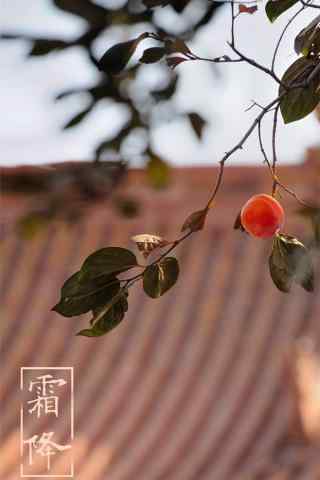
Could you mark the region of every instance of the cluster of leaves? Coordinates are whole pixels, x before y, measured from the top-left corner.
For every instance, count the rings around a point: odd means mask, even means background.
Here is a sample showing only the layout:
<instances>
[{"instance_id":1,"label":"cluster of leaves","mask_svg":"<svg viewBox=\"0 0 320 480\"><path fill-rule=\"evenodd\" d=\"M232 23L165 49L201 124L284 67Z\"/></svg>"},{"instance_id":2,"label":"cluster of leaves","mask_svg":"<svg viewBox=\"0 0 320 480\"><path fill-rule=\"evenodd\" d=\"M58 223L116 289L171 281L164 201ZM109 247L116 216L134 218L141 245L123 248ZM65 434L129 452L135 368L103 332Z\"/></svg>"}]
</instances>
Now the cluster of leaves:
<instances>
[{"instance_id":1,"label":"cluster of leaves","mask_svg":"<svg viewBox=\"0 0 320 480\"><path fill-rule=\"evenodd\" d=\"M170 70L164 62L162 67L165 72L166 80L148 92L148 97L143 104L148 103L148 114L142 107L141 102L133 93L132 85L136 82L143 63L151 63L157 54L160 60L160 50L155 47L150 49L145 55L143 62L134 63L130 68L125 69L139 42L144 38L153 39L153 35L143 34L133 41L124 42L111 48L108 53L99 62L94 53L95 43L102 34L111 33L114 26L121 26L125 37L130 38L130 32L147 28L156 36L170 36L175 32L157 23L154 7L165 7L176 15L183 16L186 28L178 33L184 38L191 40L201 28L211 22L220 4L215 2L204 2L199 8L199 14L193 18L183 14L192 0L147 0L141 1L127 0L118 5L98 4L91 0L51 0L54 6L63 12L82 20L86 26L82 34L71 40L56 38L35 37L29 34L11 32L3 33L0 38L10 40L18 39L30 43L29 57L41 57L52 53L59 54L73 47L82 48L93 66L101 73L97 84L83 88L72 89L59 93L55 99L59 101L71 96L86 93L90 101L86 108L67 121L63 128L70 129L87 119L98 103L107 99L126 107L129 119L113 137L109 135L98 144L95 152L97 161L102 158L124 159L123 146L131 134L135 134L138 130L143 131L146 138L146 148L138 153L147 163L151 158L150 134L154 121L153 111L160 101L165 105L174 95L178 84L176 77L170 74ZM181 116L181 112L176 112L176 116Z\"/></svg>"},{"instance_id":2,"label":"cluster of leaves","mask_svg":"<svg viewBox=\"0 0 320 480\"><path fill-rule=\"evenodd\" d=\"M141 279L144 292L152 299L159 298L174 286L179 276L179 264L176 258L168 255L181 241L192 233L203 228L208 209L190 214L183 225L180 232L187 232L178 240L170 242L158 236L147 234L137 235L131 238L146 260L151 253L168 246L170 248L156 260L145 266L139 265L135 254L130 250L119 247L111 247L103 248L93 253L86 258L80 270L67 279L61 289L61 299L52 309L65 317L72 317L91 312L90 328L81 330L78 335L90 337L102 336L114 328L123 320L128 308L128 289ZM133 269L142 269L142 272L125 279L118 276Z\"/></svg>"},{"instance_id":3,"label":"cluster of leaves","mask_svg":"<svg viewBox=\"0 0 320 480\"><path fill-rule=\"evenodd\" d=\"M318 15L296 36L294 44L295 52L301 56L287 69L282 78L279 90L279 96L283 96L280 103L280 109L285 123L289 123L303 118L316 109L320 101L320 15ZM274 22L279 16L298 3L300 0L268 0L266 7L266 13L271 22Z\"/></svg>"},{"instance_id":4,"label":"cluster of leaves","mask_svg":"<svg viewBox=\"0 0 320 480\"><path fill-rule=\"evenodd\" d=\"M21 216L16 225L18 232L25 238L31 238L45 227L52 221L60 220L68 224L73 224L82 218L88 207L99 201L106 201L127 172L126 166L123 162L116 161L100 162L83 162L59 164L43 167L22 168L12 175L10 169L1 171L2 193L30 195L30 209ZM113 196L113 206L125 216L132 216L132 212L136 212L136 206L132 199Z\"/></svg>"},{"instance_id":5,"label":"cluster of leaves","mask_svg":"<svg viewBox=\"0 0 320 480\"><path fill-rule=\"evenodd\" d=\"M78 335L90 337L96 337L104 335L114 328L123 320L128 309L128 291L133 284L141 280L144 292L152 299L159 298L174 286L179 276L179 264L176 258L169 255L172 250L187 237L193 233L203 229L210 206L205 207L207 208L191 213L182 225L181 232L185 234L176 241L170 242L159 236L147 234L137 235L131 238L146 260L151 253L167 247L167 251L161 254L157 259L146 266L139 265L136 255L130 250L118 247L111 247L103 248L93 253L86 258L80 270L67 279L62 288L60 300L53 310L66 317L72 317L91 312L90 327L80 331ZM269 267L271 278L278 289L285 293L290 292L293 283L297 283L310 293L314 290L314 272L310 252L301 241L292 236L279 232L273 238L272 249L269 259ZM313 219L316 235L319 235L320 218L318 206L310 209L301 211L302 214ZM128 278L121 278L122 273L138 269L143 270ZM233 228L243 230L239 214Z\"/></svg>"},{"instance_id":6,"label":"cluster of leaves","mask_svg":"<svg viewBox=\"0 0 320 480\"><path fill-rule=\"evenodd\" d=\"M142 279L144 292L151 298L157 298L161 296L173 286L177 280L179 273L179 266L176 258L168 256L145 267L142 273L125 280L119 278L119 275L132 269L140 268L134 253L128 249L117 247L108 247L99 250L90 255L84 262L80 270L71 276L64 284L61 290L61 298L58 304L54 306L53 310L66 317L77 316L91 311L92 315L89 328L80 331L78 335L93 337L102 336L118 325L123 319L128 309L128 289L135 281Z\"/></svg>"}]
</instances>

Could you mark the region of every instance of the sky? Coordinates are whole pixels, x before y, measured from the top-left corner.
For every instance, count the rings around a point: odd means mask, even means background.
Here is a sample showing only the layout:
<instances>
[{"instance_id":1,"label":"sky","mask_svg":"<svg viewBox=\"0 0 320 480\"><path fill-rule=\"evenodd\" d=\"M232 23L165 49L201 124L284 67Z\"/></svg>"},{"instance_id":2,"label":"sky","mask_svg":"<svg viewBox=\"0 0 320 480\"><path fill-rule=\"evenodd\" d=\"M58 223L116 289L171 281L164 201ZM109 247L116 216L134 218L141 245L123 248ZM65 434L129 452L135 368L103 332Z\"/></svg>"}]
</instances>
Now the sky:
<instances>
[{"instance_id":1,"label":"sky","mask_svg":"<svg viewBox=\"0 0 320 480\"><path fill-rule=\"evenodd\" d=\"M76 96L60 102L53 102L54 96L61 91L72 87L84 87L96 82L97 72L89 63L81 49L74 48L63 52L26 60L29 46L21 41L1 41L0 46L1 67L0 84L0 103L3 114L0 126L0 165L36 164L75 160L92 160L94 148L114 127L115 123L121 124L121 116L111 104L102 102L92 111L86 121L72 129L62 132L61 127L75 114L85 108L88 99ZM197 111L209 121L202 143L196 139L188 123L183 120L168 122L156 129L153 136L153 148L174 165L213 164L238 142L258 112L256 108L245 111L252 101L265 105L277 96L277 85L272 79L249 65L240 63L219 65L214 73L210 65L202 63L195 68L193 62L179 66L181 73L181 85L176 100L177 106L183 111ZM75 16L61 13L51 5L50 0L1 0L0 13L0 31L28 33L65 38L73 38L84 30L84 23ZM258 12L253 15L242 14L237 21L236 32L238 48L247 55L266 65L270 65L275 43L286 22L295 8L271 25L266 16L261 2ZM306 147L319 142L319 125L311 114L306 119L284 126L280 119L278 133L278 156L281 163L292 163L302 161ZM228 9L221 9L212 23L201 31L192 45L192 49L201 56L214 57L225 54L232 55L227 45L229 14ZM312 13L306 12L299 16L286 35L279 53L276 71L280 77L296 57L293 47L293 38L313 17ZM257 163L262 161L256 135L252 135L243 150L230 158L229 164ZM263 132L269 153L272 119L270 114L266 119ZM159 21L177 21L164 8L159 14ZM97 53L101 53L110 46L103 37L97 44Z\"/></svg>"}]
</instances>

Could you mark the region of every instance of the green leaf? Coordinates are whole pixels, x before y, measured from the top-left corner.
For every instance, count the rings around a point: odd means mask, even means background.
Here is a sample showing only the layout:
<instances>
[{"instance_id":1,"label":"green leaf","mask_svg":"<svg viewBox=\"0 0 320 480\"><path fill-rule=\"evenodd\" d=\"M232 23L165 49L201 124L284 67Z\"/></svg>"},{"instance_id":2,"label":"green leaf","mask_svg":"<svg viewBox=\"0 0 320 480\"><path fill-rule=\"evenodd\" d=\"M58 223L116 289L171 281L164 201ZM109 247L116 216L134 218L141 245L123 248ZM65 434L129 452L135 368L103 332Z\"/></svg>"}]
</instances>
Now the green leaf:
<instances>
[{"instance_id":1,"label":"green leaf","mask_svg":"<svg viewBox=\"0 0 320 480\"><path fill-rule=\"evenodd\" d=\"M301 30L299 34L296 36L294 45L296 53L299 54L301 53L306 56L311 53L315 54L319 53L320 47L320 15L319 15L311 22L310 22L308 26Z\"/></svg>"},{"instance_id":2,"label":"green leaf","mask_svg":"<svg viewBox=\"0 0 320 480\"><path fill-rule=\"evenodd\" d=\"M126 66L136 49L141 40L148 37L148 33L144 33L135 39L128 41L119 43L113 46L107 50L98 63L100 70L106 73L114 75L119 74Z\"/></svg>"},{"instance_id":3,"label":"green leaf","mask_svg":"<svg viewBox=\"0 0 320 480\"><path fill-rule=\"evenodd\" d=\"M169 185L170 181L170 168L167 162L166 162L161 158L154 153L155 152L149 151L150 156L149 160L146 165L146 172L148 180L152 187L156 189L164 189Z\"/></svg>"},{"instance_id":4,"label":"green leaf","mask_svg":"<svg viewBox=\"0 0 320 480\"><path fill-rule=\"evenodd\" d=\"M84 262L81 269L81 275L85 278L95 278L104 275L117 274L128 270L137 266L137 259L133 252L127 249L116 247L106 247L108 248L103 248L91 254Z\"/></svg>"},{"instance_id":5,"label":"green leaf","mask_svg":"<svg viewBox=\"0 0 320 480\"><path fill-rule=\"evenodd\" d=\"M165 49L161 47L151 47L153 48L146 49L143 54L140 60L141 63L150 64L155 63L161 60L163 57L165 53Z\"/></svg>"},{"instance_id":6,"label":"green leaf","mask_svg":"<svg viewBox=\"0 0 320 480\"><path fill-rule=\"evenodd\" d=\"M66 280L61 290L61 298L58 304L51 309L66 317L76 316L86 313L91 310L102 305L111 300L114 296L118 294L120 287L120 281L114 276L103 275L97 278L84 280L81 271L78 271Z\"/></svg>"},{"instance_id":7,"label":"green leaf","mask_svg":"<svg viewBox=\"0 0 320 480\"><path fill-rule=\"evenodd\" d=\"M283 234L278 234L274 240L272 252L269 258L269 265L271 277L278 289L286 293L288 293L291 289L293 282L300 284L306 291L311 292L314 288L314 273L311 258L309 253L305 246L298 240L294 237Z\"/></svg>"},{"instance_id":8,"label":"green leaf","mask_svg":"<svg viewBox=\"0 0 320 480\"><path fill-rule=\"evenodd\" d=\"M203 132L204 127L205 127L207 122L197 113L193 112L194 113L189 113L188 115L191 125L199 140L203 139L202 138Z\"/></svg>"},{"instance_id":9,"label":"green leaf","mask_svg":"<svg viewBox=\"0 0 320 480\"><path fill-rule=\"evenodd\" d=\"M101 336L107 333L121 323L128 309L127 294L122 292L117 297L117 301L111 303L111 304L101 308L96 309L93 311L94 315L91 321L92 327L89 329L84 329L77 333L77 335L91 337L96 337Z\"/></svg>"},{"instance_id":10,"label":"green leaf","mask_svg":"<svg viewBox=\"0 0 320 480\"><path fill-rule=\"evenodd\" d=\"M303 118L313 111L316 108L320 101L320 72L317 73L308 86L289 90L280 103L280 109L285 123L289 123ZM318 64L311 58L302 57L295 61L286 71L282 79L282 83L288 87L294 84L306 81ZM282 95L285 91L284 87L280 85L279 95Z\"/></svg>"},{"instance_id":11,"label":"green leaf","mask_svg":"<svg viewBox=\"0 0 320 480\"><path fill-rule=\"evenodd\" d=\"M167 257L156 264L148 266L144 272L143 281L143 287L145 292L152 298L157 298L161 296L173 286L176 282L178 278L179 274L179 265L177 261L174 257Z\"/></svg>"},{"instance_id":12,"label":"green leaf","mask_svg":"<svg viewBox=\"0 0 320 480\"><path fill-rule=\"evenodd\" d=\"M290 8L300 0L269 0L266 5L265 9L268 17L271 22L274 22L279 16Z\"/></svg>"},{"instance_id":13,"label":"green leaf","mask_svg":"<svg viewBox=\"0 0 320 480\"><path fill-rule=\"evenodd\" d=\"M189 216L188 216L183 225L181 229L182 232L188 229L192 232L195 232L203 229L208 211L208 209L204 209L199 211L194 212Z\"/></svg>"}]
</instances>

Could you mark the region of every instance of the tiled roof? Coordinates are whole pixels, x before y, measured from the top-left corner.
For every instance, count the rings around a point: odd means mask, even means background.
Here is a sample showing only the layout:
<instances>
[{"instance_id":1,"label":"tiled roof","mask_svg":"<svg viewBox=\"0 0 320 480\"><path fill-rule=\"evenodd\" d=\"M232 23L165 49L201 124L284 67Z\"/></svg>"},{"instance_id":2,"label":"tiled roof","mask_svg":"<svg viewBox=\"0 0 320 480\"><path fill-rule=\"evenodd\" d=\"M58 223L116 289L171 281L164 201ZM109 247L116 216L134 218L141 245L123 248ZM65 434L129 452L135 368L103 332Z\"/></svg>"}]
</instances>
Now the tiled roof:
<instances>
[{"instance_id":1,"label":"tiled roof","mask_svg":"<svg viewBox=\"0 0 320 480\"><path fill-rule=\"evenodd\" d=\"M20 478L19 412L21 399L18 381L20 366L73 366L75 377L75 434L74 449L76 480L320 480L319 442L306 439L291 376L293 369L293 349L296 341L303 337L310 337L318 350L320 346L320 314L319 285L312 296L297 287L291 295L285 295L276 290L269 277L266 264L270 242L256 241L231 228L242 203L250 194L270 190L270 179L266 168L226 168L225 186L204 230L182 244L177 253L181 266L181 275L175 287L160 299L150 300L137 286L131 294L129 311L122 324L106 336L95 340L73 335L86 323L85 318L65 319L50 310L57 300L62 282L80 266L85 256L99 247L109 245L130 246L129 238L136 233L159 233L170 239L175 238L182 222L191 211L201 208L217 170L206 168L174 169L172 186L166 191L156 192L147 187L141 172L132 172L120 190L141 199L143 207L140 217L122 220L105 203L93 204L79 224L69 228L53 224L28 242L9 232L1 243L2 267L1 307L2 311L1 445L0 480L15 480ZM314 162L308 165L282 168L280 178L303 196L316 199L319 194L319 165ZM4 198L7 223L16 217L25 201L9 195ZM291 214L286 231L301 235L305 233L297 216ZM66 437L66 420L62 415L55 423L55 430L62 445ZM288 211L294 212L296 204L286 197L284 201ZM43 417L43 431L50 431L50 418ZM32 433L32 424L25 427ZM54 462L63 462L59 456Z\"/></svg>"}]
</instances>

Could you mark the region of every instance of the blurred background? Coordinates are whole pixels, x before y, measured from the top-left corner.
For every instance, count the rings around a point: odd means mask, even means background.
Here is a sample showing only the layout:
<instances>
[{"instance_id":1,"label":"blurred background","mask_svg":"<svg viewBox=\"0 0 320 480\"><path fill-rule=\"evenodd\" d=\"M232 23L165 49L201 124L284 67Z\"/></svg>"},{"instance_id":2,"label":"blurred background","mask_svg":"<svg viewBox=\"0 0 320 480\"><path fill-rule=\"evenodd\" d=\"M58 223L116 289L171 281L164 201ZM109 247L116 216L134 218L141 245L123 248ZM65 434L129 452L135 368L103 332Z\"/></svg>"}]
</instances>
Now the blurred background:
<instances>
[{"instance_id":1,"label":"blurred background","mask_svg":"<svg viewBox=\"0 0 320 480\"><path fill-rule=\"evenodd\" d=\"M165 7L147 11L139 0L1 0L0 10L0 98L3 114L0 130L1 215L0 252L1 363L3 367L0 394L2 408L0 480L20 479L20 466L28 461L28 451L21 447L20 410L31 394L18 388L21 367L72 367L74 371L74 437L71 450L76 480L319 480L320 476L320 297L319 293L320 189L319 122L314 114L284 127L280 118L278 136L279 176L282 182L315 207L303 210L292 196L280 194L286 213L285 232L296 236L311 247L316 275L315 291L312 295L295 284L288 296L274 287L268 269L271 241L253 239L232 227L242 205L254 193L271 192L272 182L254 134L241 152L237 152L226 167L223 185L203 230L181 244L176 252L181 268L178 282L163 298L151 300L137 283L129 292L129 310L123 322L108 335L94 339L74 335L88 324L88 317L63 318L51 310L58 300L63 283L93 251L109 245L135 249L131 236L145 233L158 234L169 240L176 239L187 216L204 206L218 173L218 159L238 141L257 113L255 108L245 111L254 101L264 105L277 95L273 81L245 64L215 65L199 62L182 63L173 73L164 62L147 66L139 63L143 48L157 43L146 39L120 77L103 76L96 67L96 60L114 43L131 39L147 30L181 36L195 53L208 58L228 54L230 6L206 0L173 0ZM264 12L264 3L259 3L255 15L241 14L237 20L238 47L246 54L269 66L276 41L291 14L286 14L271 25ZM69 398L65 394L61 399L62 416L43 416L36 425L29 416L24 425L25 436L54 431L56 441L63 445L70 441ZM279 76L295 59L293 37L315 16L306 12L293 24L283 42L276 67ZM70 472L70 451L52 457L53 479ZM34 477L47 473L41 461L32 468ZM263 123L264 138L270 140L270 118Z\"/></svg>"},{"instance_id":2,"label":"blurred background","mask_svg":"<svg viewBox=\"0 0 320 480\"><path fill-rule=\"evenodd\" d=\"M96 0L93 9L80 0L72 9L68 2L44 0L1 0L0 32L19 36L17 40L0 41L1 63L0 98L5 117L0 129L1 165L34 164L72 160L91 160L95 155L95 150L104 142L104 156L112 145L111 140L127 123L132 114L131 101L144 118L131 128L131 135L122 146L122 155L134 165L141 165L146 138L145 127L150 128L150 141L153 149L165 159L176 165L213 164L239 139L245 127L255 115L256 109L245 111L252 101L265 104L275 96L277 85L263 73L245 64L210 65L203 62L183 64L176 69L176 74L169 73L164 60L158 65L136 65L143 48L157 43L146 40L133 57L131 73L123 76L118 98L103 82L104 78L89 58L89 48L98 59L114 43L127 40L146 30L162 29L172 35L181 35L198 55L213 58L231 52L226 43L230 34L230 6L203 0L181 3L175 10L169 6L156 9L154 13L146 14L139 0ZM276 41L290 14L283 15L273 24L267 21L263 3L258 3L258 10L254 15L242 14L237 21L237 36L238 48L264 65L270 64ZM306 147L318 140L319 131L313 115L284 128L281 121L279 128L279 157L282 162L301 162ZM308 11L299 16L289 29L280 50L276 70L280 76L296 57L293 46L293 38L314 15ZM242 152L233 156L232 163L259 163L256 141L253 137ZM201 143L192 131L189 122L183 113L198 112L208 124ZM73 117L91 106L81 122L62 131ZM27 40L33 38L57 40L63 44L47 46ZM62 92L81 90L58 101L54 101ZM93 98L86 90L99 85L100 89ZM265 129L271 125L266 121Z\"/></svg>"}]
</instances>

